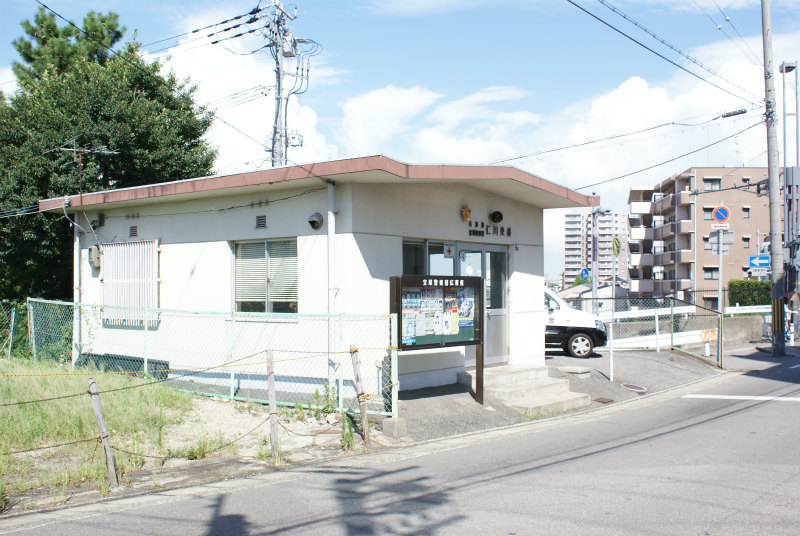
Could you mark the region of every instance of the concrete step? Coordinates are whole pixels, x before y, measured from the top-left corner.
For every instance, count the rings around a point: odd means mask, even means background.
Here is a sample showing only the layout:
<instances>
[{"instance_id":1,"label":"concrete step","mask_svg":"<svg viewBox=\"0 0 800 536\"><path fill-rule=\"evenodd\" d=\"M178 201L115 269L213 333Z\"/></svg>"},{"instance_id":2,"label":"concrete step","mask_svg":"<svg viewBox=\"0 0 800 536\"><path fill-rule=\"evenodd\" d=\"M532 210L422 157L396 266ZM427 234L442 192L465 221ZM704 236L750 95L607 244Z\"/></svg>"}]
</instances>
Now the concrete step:
<instances>
[{"instance_id":1,"label":"concrete step","mask_svg":"<svg viewBox=\"0 0 800 536\"><path fill-rule=\"evenodd\" d=\"M499 398L509 405L514 406L523 401L529 400L533 396L544 398L558 395L569 392L569 381L565 379L547 377L524 383L518 383L507 385L498 385L485 388L486 393Z\"/></svg>"},{"instance_id":2,"label":"concrete step","mask_svg":"<svg viewBox=\"0 0 800 536\"><path fill-rule=\"evenodd\" d=\"M493 386L517 384L529 382L548 377L548 368L528 365L502 365L484 369L484 388L486 389ZM476 372L473 370L458 374L458 383L469 386L474 390L476 386Z\"/></svg>"},{"instance_id":3,"label":"concrete step","mask_svg":"<svg viewBox=\"0 0 800 536\"><path fill-rule=\"evenodd\" d=\"M583 393L566 392L561 394L543 397L531 395L530 399L511 405L516 409L530 416L548 416L553 415L567 411L584 407L591 403L590 395Z\"/></svg>"}]
</instances>

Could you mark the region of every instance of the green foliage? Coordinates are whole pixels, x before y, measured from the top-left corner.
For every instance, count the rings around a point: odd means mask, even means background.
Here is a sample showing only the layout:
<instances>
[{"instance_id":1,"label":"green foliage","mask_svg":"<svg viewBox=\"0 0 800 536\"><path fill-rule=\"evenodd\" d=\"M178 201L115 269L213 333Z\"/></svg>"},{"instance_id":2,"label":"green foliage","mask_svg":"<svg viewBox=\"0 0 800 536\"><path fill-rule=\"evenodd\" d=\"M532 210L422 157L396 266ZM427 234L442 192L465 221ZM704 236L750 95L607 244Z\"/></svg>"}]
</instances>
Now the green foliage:
<instances>
[{"instance_id":1,"label":"green foliage","mask_svg":"<svg viewBox=\"0 0 800 536\"><path fill-rule=\"evenodd\" d=\"M83 20L83 31L72 25L58 26L55 15L41 7L35 15L33 23L26 20L21 25L26 35L13 41L13 45L23 62L13 62L12 69L21 85L37 82L47 72L61 74L69 71L77 61L83 59L103 64L109 59L110 50L123 36L125 29L119 26L117 15L110 12L104 15L90 11Z\"/></svg>"},{"instance_id":2,"label":"green foliage","mask_svg":"<svg viewBox=\"0 0 800 536\"><path fill-rule=\"evenodd\" d=\"M53 18L40 11L34 25L22 26L36 42L21 38L14 42L24 63L14 64L21 88L8 101L0 100L0 211L35 206L40 199L60 197L85 192L172 181L211 174L215 153L202 139L213 119L211 112L194 104L195 87L187 80L180 80L173 74L162 75L159 62L147 63L133 43L111 57L107 50L70 27L58 28ZM72 299L72 233L64 214L39 214L6 219L0 230L0 295L6 298L43 297ZM91 33L104 42L115 43L123 36L113 13L105 16L90 13L84 22ZM83 153L62 151L61 148L84 149Z\"/></svg>"},{"instance_id":3,"label":"green foliage","mask_svg":"<svg viewBox=\"0 0 800 536\"><path fill-rule=\"evenodd\" d=\"M581 278L580 274L578 274L573 281L573 282L570 286L570 288L583 284L591 284L591 277L587 279L585 279Z\"/></svg>"},{"instance_id":4,"label":"green foliage","mask_svg":"<svg viewBox=\"0 0 800 536\"><path fill-rule=\"evenodd\" d=\"M740 306L759 305L767 305L771 303L771 283L768 281L746 280L730 280L728 283L728 303L732 305L739 304Z\"/></svg>"},{"instance_id":5,"label":"green foliage","mask_svg":"<svg viewBox=\"0 0 800 536\"><path fill-rule=\"evenodd\" d=\"M348 414L341 411L342 425L340 441L342 449L346 451L352 449L354 444L353 425Z\"/></svg>"}]
</instances>

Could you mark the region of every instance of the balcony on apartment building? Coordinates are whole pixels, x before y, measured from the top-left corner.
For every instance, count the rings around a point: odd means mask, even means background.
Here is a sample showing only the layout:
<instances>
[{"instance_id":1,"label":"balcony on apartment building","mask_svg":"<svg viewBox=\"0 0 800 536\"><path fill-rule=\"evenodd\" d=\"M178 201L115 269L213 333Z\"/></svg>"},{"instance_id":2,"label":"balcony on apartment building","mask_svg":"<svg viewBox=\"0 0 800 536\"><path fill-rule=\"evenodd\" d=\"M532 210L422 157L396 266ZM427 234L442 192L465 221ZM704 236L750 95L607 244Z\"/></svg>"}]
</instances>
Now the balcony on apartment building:
<instances>
[{"instance_id":1,"label":"balcony on apartment building","mask_svg":"<svg viewBox=\"0 0 800 536\"><path fill-rule=\"evenodd\" d=\"M631 276L630 285L630 293L646 293L648 294L653 293L655 281L651 280L647 280L635 279Z\"/></svg>"},{"instance_id":2,"label":"balcony on apartment building","mask_svg":"<svg viewBox=\"0 0 800 536\"><path fill-rule=\"evenodd\" d=\"M659 266L664 266L674 264L694 263L694 255L692 249L681 249L677 250L663 251L653 256L654 265Z\"/></svg>"},{"instance_id":3,"label":"balcony on apartment building","mask_svg":"<svg viewBox=\"0 0 800 536\"><path fill-rule=\"evenodd\" d=\"M663 279L654 281L653 293L661 295L667 295L682 291L687 291L692 289L692 281L689 279Z\"/></svg>"},{"instance_id":4,"label":"balcony on apartment building","mask_svg":"<svg viewBox=\"0 0 800 536\"><path fill-rule=\"evenodd\" d=\"M684 219L677 221L677 225L675 225L675 217L671 217L655 226L654 224L653 240L662 240L674 234L685 234L694 232L694 226L692 220L688 219Z\"/></svg>"},{"instance_id":5,"label":"balcony on apartment building","mask_svg":"<svg viewBox=\"0 0 800 536\"><path fill-rule=\"evenodd\" d=\"M649 266L653 266L653 255L650 253L638 253L630 252L629 263L631 267Z\"/></svg>"},{"instance_id":6,"label":"balcony on apartment building","mask_svg":"<svg viewBox=\"0 0 800 536\"><path fill-rule=\"evenodd\" d=\"M653 231L654 231L651 227L639 226L635 227L631 226L628 239L630 241L653 240Z\"/></svg>"},{"instance_id":7,"label":"balcony on apartment building","mask_svg":"<svg viewBox=\"0 0 800 536\"><path fill-rule=\"evenodd\" d=\"M664 195L659 199L653 201L653 214L661 214L668 210L677 206L684 206L694 203L695 197L687 190L678 192L677 194L669 193Z\"/></svg>"}]
</instances>

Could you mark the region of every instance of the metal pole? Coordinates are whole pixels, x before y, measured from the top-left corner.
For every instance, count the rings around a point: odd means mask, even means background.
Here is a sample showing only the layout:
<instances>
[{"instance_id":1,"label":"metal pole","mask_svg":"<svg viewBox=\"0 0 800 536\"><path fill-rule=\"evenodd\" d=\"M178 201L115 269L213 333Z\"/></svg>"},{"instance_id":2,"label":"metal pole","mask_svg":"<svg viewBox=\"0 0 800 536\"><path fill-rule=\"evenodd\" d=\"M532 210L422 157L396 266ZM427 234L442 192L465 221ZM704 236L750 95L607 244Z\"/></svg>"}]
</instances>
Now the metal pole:
<instances>
[{"instance_id":1,"label":"metal pole","mask_svg":"<svg viewBox=\"0 0 800 536\"><path fill-rule=\"evenodd\" d=\"M593 314L597 315L597 302L598 296L597 292L598 276L598 235L597 218L598 210L594 209L591 214L592 216L592 284L592 310Z\"/></svg>"},{"instance_id":2,"label":"metal pole","mask_svg":"<svg viewBox=\"0 0 800 536\"><path fill-rule=\"evenodd\" d=\"M769 0L761 0L765 90L765 120L767 128L769 201L770 213L770 222L772 302L771 306L773 319L772 355L785 355L783 296L784 273L783 258L783 249L781 239L781 196L779 180L779 159L777 141L775 98L770 5Z\"/></svg>"},{"instance_id":3,"label":"metal pole","mask_svg":"<svg viewBox=\"0 0 800 536\"><path fill-rule=\"evenodd\" d=\"M328 325L328 385L331 390L334 387L336 379L336 361L333 353L335 348L334 317L336 313L335 263L335 229L336 225L335 210L335 183L332 181L327 181L328 204L327 219L327 259L328 317L327 321Z\"/></svg>"},{"instance_id":4,"label":"metal pole","mask_svg":"<svg viewBox=\"0 0 800 536\"><path fill-rule=\"evenodd\" d=\"M722 319L724 315L724 308L722 290L722 260L723 252L724 230L721 229L717 231L717 240L719 265L718 274L718 329L717 360L718 364L721 363L722 349Z\"/></svg>"},{"instance_id":5,"label":"metal pole","mask_svg":"<svg viewBox=\"0 0 800 536\"><path fill-rule=\"evenodd\" d=\"M609 328L609 354L610 358L609 369L609 380L613 382L614 378L614 362L613 339L613 330L615 318L616 302L616 284L617 262L617 257L615 254L614 259L614 267L612 277L612 301L611 322Z\"/></svg>"}]
</instances>

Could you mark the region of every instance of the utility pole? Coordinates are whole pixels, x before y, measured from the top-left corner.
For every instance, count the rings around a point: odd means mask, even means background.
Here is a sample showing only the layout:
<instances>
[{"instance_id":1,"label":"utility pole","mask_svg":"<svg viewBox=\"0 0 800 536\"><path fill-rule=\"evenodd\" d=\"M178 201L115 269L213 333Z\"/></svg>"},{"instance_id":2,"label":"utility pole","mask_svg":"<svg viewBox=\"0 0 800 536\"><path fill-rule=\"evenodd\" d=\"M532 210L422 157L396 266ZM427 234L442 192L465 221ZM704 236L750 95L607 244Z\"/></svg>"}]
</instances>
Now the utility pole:
<instances>
[{"instance_id":1,"label":"utility pole","mask_svg":"<svg viewBox=\"0 0 800 536\"><path fill-rule=\"evenodd\" d=\"M272 0L272 18L265 28L264 34L269 43L263 48L269 48L275 61L275 109L271 143L267 151L271 153L271 162L273 167L287 164L287 154L289 146L302 146L302 137L297 133L290 135L287 126L287 113L289 98L293 95L304 93L308 87L309 57L318 54L321 46L312 40L295 38L286 25L287 21L296 20L297 12L290 13L284 8L279 0ZM290 59L295 59L294 72L287 72L284 62ZM286 76L294 78L293 83L284 85Z\"/></svg>"},{"instance_id":2,"label":"utility pole","mask_svg":"<svg viewBox=\"0 0 800 536\"><path fill-rule=\"evenodd\" d=\"M783 290L784 282L783 247L781 236L781 196L779 178L779 160L777 140L777 122L773 69L773 60L770 5L769 0L761 0L762 16L762 31L764 62L765 92L765 120L767 129L770 236L772 296L772 355L785 355L784 323Z\"/></svg>"},{"instance_id":3,"label":"utility pole","mask_svg":"<svg viewBox=\"0 0 800 536\"><path fill-rule=\"evenodd\" d=\"M599 273L598 266L598 261L599 257L598 252L598 230L597 217L600 209L593 209L591 214L592 218L592 271L591 275L592 283L592 310L593 314L597 315L597 309L598 289L597 289Z\"/></svg>"}]
</instances>

